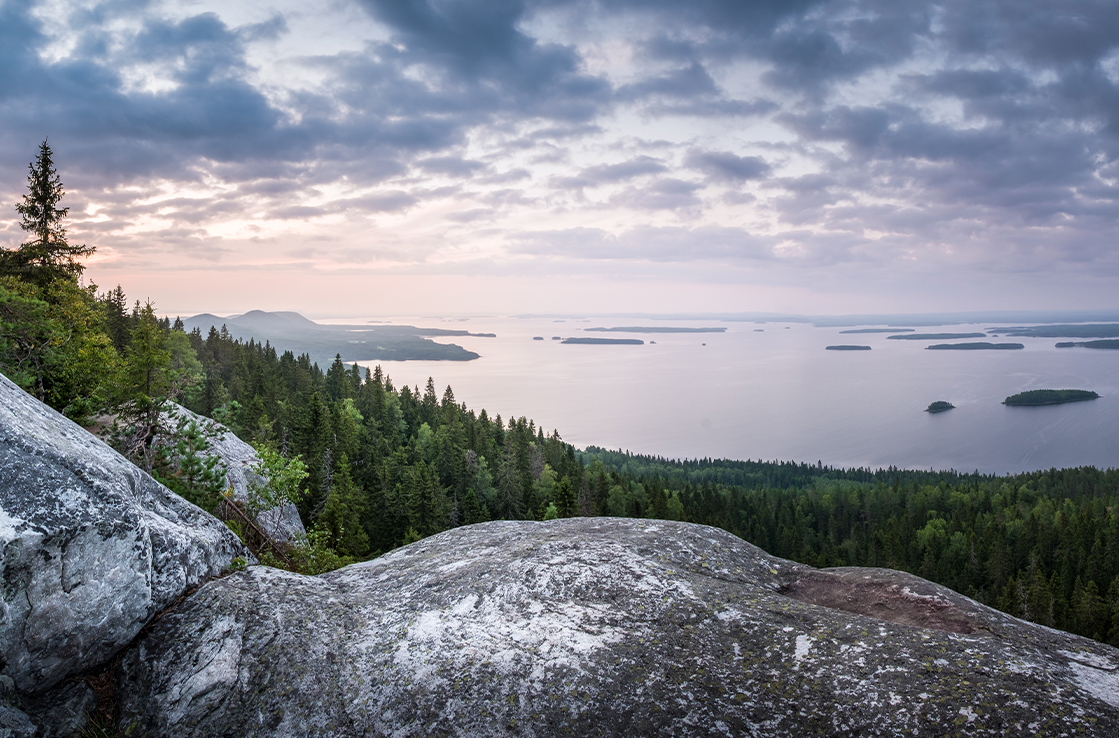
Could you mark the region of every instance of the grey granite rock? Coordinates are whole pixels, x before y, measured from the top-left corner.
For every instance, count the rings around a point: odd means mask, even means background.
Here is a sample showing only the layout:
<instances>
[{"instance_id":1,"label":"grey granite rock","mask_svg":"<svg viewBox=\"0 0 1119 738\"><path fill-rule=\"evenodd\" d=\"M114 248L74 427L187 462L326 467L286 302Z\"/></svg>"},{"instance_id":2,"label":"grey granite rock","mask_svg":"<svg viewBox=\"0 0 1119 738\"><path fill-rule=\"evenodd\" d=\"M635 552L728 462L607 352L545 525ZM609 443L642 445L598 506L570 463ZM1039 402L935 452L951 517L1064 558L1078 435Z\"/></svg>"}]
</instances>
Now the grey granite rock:
<instances>
[{"instance_id":1,"label":"grey granite rock","mask_svg":"<svg viewBox=\"0 0 1119 738\"><path fill-rule=\"evenodd\" d=\"M153 615L169 606L187 590L224 571L235 557L249 555L234 535L216 519L172 493L89 433L20 390L5 377L0 376L0 572L3 578L0 605L0 674L11 678L20 694L31 694L48 689L66 677L99 665L130 642Z\"/></svg>"},{"instance_id":2,"label":"grey granite rock","mask_svg":"<svg viewBox=\"0 0 1119 738\"><path fill-rule=\"evenodd\" d=\"M97 698L93 691L84 681L69 681L33 698L27 700L26 708L34 723L39 726L39 738L77 738L97 709Z\"/></svg>"},{"instance_id":3,"label":"grey granite rock","mask_svg":"<svg viewBox=\"0 0 1119 738\"><path fill-rule=\"evenodd\" d=\"M305 577L260 566L207 584L158 621L123 657L117 684L117 728L128 736L494 736L1119 735L1119 650L1012 618L917 577L879 569L818 570L777 559L717 528L660 521L582 518L546 522L496 522L456 529L321 577Z\"/></svg>"},{"instance_id":4,"label":"grey granite rock","mask_svg":"<svg viewBox=\"0 0 1119 738\"><path fill-rule=\"evenodd\" d=\"M265 482L264 478L254 472L252 468L261 461L251 445L242 440L224 426L211 419L198 415L183 407L176 404L171 407L170 415L174 418L186 416L203 426L216 431L210 442L212 453L220 457L227 468L226 483L233 488L233 498L244 503L249 500L251 486ZM256 518L256 522L266 534L280 541L291 542L306 532L296 507L289 503L278 507L261 512Z\"/></svg>"},{"instance_id":5,"label":"grey granite rock","mask_svg":"<svg viewBox=\"0 0 1119 738\"><path fill-rule=\"evenodd\" d=\"M0 738L37 738L37 729L28 716L17 708L0 701Z\"/></svg>"}]
</instances>

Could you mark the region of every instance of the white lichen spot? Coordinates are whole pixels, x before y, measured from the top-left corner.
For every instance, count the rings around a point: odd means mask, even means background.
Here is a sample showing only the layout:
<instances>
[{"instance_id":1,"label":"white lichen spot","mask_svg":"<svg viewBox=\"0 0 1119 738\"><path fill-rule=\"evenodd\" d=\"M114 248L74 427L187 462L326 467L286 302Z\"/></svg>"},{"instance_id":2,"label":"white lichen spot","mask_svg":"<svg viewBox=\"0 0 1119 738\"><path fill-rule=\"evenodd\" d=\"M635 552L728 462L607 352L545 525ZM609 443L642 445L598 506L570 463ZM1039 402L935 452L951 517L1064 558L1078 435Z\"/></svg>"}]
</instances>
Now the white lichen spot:
<instances>
[{"instance_id":1,"label":"white lichen spot","mask_svg":"<svg viewBox=\"0 0 1119 738\"><path fill-rule=\"evenodd\" d=\"M1072 660L1069 665L1074 674L1078 686L1084 691L1114 707L1119 707L1119 672L1100 669Z\"/></svg>"},{"instance_id":2,"label":"white lichen spot","mask_svg":"<svg viewBox=\"0 0 1119 738\"><path fill-rule=\"evenodd\" d=\"M794 659L798 661L798 662L808 656L811 640L808 635L798 635L795 640Z\"/></svg>"},{"instance_id":3,"label":"white lichen spot","mask_svg":"<svg viewBox=\"0 0 1119 738\"><path fill-rule=\"evenodd\" d=\"M967 719L967 723L969 724L975 720L980 716L976 713L971 706L966 706L959 709L959 714L963 716Z\"/></svg>"},{"instance_id":4,"label":"white lichen spot","mask_svg":"<svg viewBox=\"0 0 1119 738\"><path fill-rule=\"evenodd\" d=\"M26 523L22 519L11 516L4 510L0 508L0 540L12 540L18 536L17 526L22 526Z\"/></svg>"},{"instance_id":5,"label":"white lichen spot","mask_svg":"<svg viewBox=\"0 0 1119 738\"><path fill-rule=\"evenodd\" d=\"M1073 652L1065 650L1060 650L1057 652L1071 660L1101 669L1109 671L1113 671L1119 668L1117 664L1110 659L1104 656L1090 652L1085 651Z\"/></svg>"}]
</instances>

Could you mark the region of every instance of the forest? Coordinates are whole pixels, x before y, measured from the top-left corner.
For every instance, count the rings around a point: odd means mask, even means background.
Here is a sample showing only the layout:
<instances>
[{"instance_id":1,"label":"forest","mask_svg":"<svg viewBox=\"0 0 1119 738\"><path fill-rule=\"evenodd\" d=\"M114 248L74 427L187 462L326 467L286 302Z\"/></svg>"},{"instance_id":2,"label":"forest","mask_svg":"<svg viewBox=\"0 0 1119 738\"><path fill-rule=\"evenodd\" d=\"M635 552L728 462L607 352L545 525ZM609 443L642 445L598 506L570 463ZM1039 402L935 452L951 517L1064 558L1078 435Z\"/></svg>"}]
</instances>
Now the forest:
<instances>
[{"instance_id":1,"label":"forest","mask_svg":"<svg viewBox=\"0 0 1119 738\"><path fill-rule=\"evenodd\" d=\"M847 469L780 461L674 460L590 447L582 452L528 418L492 416L457 401L451 388L396 386L384 370L346 366L338 356L325 369L308 357L216 329L186 331L182 321L159 316L154 304L129 303L121 286L103 293L83 280L80 259L93 251L65 241L63 191L45 141L29 175L29 192L19 210L32 239L16 249L0 249L0 371L45 403L104 436L128 457L189 500L218 513L222 503L222 469L208 452L207 432L166 412L174 402L222 423L257 448L287 499L296 501L308 532L303 555L261 559L312 574L365 559L453 527L496 519L543 520L560 517L605 515L679 520L720 527L774 554L815 566L878 566L907 570L1022 618L1119 645L1119 470L1068 469L1004 476L881 469Z\"/></svg>"}]
</instances>

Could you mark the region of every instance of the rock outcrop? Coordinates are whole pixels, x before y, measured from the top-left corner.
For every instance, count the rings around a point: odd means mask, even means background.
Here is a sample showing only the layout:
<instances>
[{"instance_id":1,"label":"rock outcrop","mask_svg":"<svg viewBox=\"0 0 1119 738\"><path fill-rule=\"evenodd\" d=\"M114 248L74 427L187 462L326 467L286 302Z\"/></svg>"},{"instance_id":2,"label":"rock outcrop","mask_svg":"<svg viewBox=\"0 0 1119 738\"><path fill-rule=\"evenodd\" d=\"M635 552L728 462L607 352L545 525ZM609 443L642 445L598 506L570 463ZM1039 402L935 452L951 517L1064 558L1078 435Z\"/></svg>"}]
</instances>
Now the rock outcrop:
<instances>
[{"instance_id":1,"label":"rock outcrop","mask_svg":"<svg viewBox=\"0 0 1119 738\"><path fill-rule=\"evenodd\" d=\"M174 404L169 413L174 420L184 416L213 431L213 435L210 439L211 453L219 457L227 467L226 482L233 490L233 498L241 502L249 502L252 486L265 482L264 478L254 472L252 468L261 461L252 446L239 438L229 429L213 420L196 414L184 407ZM298 537L306 533L297 509L294 505L289 503L263 511L254 520L262 530L274 539L285 542L292 542Z\"/></svg>"},{"instance_id":2,"label":"rock outcrop","mask_svg":"<svg viewBox=\"0 0 1119 738\"><path fill-rule=\"evenodd\" d=\"M221 522L166 489L95 437L30 396L0 374L0 541L3 590L0 602L0 680L8 680L18 695L29 696L44 692L70 676L103 663L131 641L154 615L174 603L185 591L226 570L236 557L252 557Z\"/></svg>"},{"instance_id":3,"label":"rock outcrop","mask_svg":"<svg viewBox=\"0 0 1119 738\"><path fill-rule=\"evenodd\" d=\"M1012 618L917 577L879 569L817 570L773 557L727 533L703 526L659 521L581 518L546 522L495 522L456 529L407 546L376 560L312 578L258 566L205 585L155 623L123 656L117 679L117 728L135 736L533 736L1074 735L1119 735L1119 650Z\"/></svg>"}]
</instances>

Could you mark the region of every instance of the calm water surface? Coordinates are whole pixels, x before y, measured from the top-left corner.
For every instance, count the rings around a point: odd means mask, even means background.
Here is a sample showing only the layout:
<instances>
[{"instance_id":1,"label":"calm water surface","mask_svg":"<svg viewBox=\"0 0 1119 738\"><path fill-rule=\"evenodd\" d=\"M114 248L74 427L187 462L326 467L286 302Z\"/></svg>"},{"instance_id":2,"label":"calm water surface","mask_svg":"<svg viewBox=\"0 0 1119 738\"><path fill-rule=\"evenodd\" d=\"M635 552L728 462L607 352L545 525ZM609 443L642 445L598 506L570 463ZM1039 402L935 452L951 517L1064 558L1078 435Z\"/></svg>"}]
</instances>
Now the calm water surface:
<instances>
[{"instance_id":1,"label":"calm water surface","mask_svg":"<svg viewBox=\"0 0 1119 738\"><path fill-rule=\"evenodd\" d=\"M1027 347L1017 351L926 351L927 341L887 340L887 334L842 335L839 328L819 328L804 324L721 323L717 321L575 320L488 318L448 321L403 316L390 322L497 333L497 338L444 338L482 355L472 362L380 362L395 383L423 386L431 375L439 391L451 384L458 401L503 417L526 415L580 448L590 444L676 458L709 457L822 462L829 465L974 470L1000 473L1082 465L1119 467L1119 350L1055 349L1056 338L1008 338ZM1010 394L1037 388L1095 389L1102 397L1094 401L1038 408L1012 408L999 403ZM723 334L585 334L582 328L613 325L726 326ZM641 337L644 346L562 345L551 336ZM990 326L919 327L919 332L973 332ZM933 400L949 400L957 409L934 415L922 411ZM872 351L850 352L825 351L826 344L872 345Z\"/></svg>"}]
</instances>

